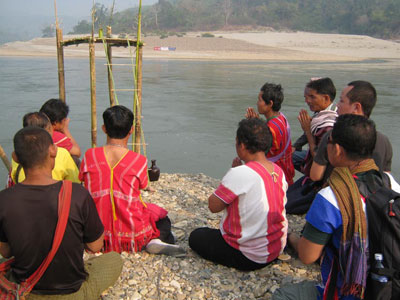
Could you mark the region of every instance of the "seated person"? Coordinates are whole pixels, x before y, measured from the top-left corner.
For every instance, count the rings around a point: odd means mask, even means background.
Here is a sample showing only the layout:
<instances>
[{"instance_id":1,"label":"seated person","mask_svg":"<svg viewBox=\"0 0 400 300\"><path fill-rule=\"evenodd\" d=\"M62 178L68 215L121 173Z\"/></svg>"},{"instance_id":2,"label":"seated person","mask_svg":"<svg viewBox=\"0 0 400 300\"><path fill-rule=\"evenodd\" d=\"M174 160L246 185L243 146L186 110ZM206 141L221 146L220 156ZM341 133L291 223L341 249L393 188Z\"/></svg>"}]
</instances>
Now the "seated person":
<instances>
[{"instance_id":1,"label":"seated person","mask_svg":"<svg viewBox=\"0 0 400 300\"><path fill-rule=\"evenodd\" d=\"M272 146L266 155L269 160L277 164L284 172L289 185L293 184L294 170L292 159L292 150L290 126L285 116L280 112L281 105L284 99L282 86L269 83L265 83L261 88L258 97L257 107L258 113L262 114L266 117L268 126L271 132L273 140ZM260 117L251 107L247 109L246 118Z\"/></svg>"},{"instance_id":2,"label":"seated person","mask_svg":"<svg viewBox=\"0 0 400 300\"><path fill-rule=\"evenodd\" d=\"M314 114L312 119L305 110L301 110L298 118L309 145L309 149L301 166L300 171L304 173L304 176L298 179L294 184L290 186L287 192L287 199L286 212L290 214L302 214L306 212L315 195L318 190L319 186L309 179L311 166L316 149L324 134L331 129L338 114L332 108L334 99L336 95L336 90L330 78L313 79L307 84L304 93L305 100ZM293 155L295 161L297 156L295 151ZM295 166L299 166L298 161L294 162ZM295 145L297 148L298 141Z\"/></svg>"},{"instance_id":3,"label":"seated person","mask_svg":"<svg viewBox=\"0 0 400 300\"><path fill-rule=\"evenodd\" d=\"M315 148L318 146L319 142L326 131L332 128L334 122L337 116L336 112L333 109L333 104L336 94L336 89L331 79L329 78L313 78L307 84L304 91L304 95L305 101L314 114L311 119L306 110L301 110L298 117L299 121L304 133L293 145L293 159L294 167L308 177L312 162L312 158L315 153ZM309 151L302 151L302 146L308 143L309 145Z\"/></svg>"},{"instance_id":4,"label":"seated person","mask_svg":"<svg viewBox=\"0 0 400 300\"><path fill-rule=\"evenodd\" d=\"M329 162L335 167L329 180L329 186L321 190L315 198L306 216L306 223L302 238L291 232L288 236L288 243L298 252L300 260L306 264L310 264L320 259L322 284L317 286L313 283L305 281L298 284L285 285L273 294L272 300L301 300L320 299L327 294L329 283L335 283L332 287L337 293L336 299L363 299L363 292L366 287L368 264L368 256L367 245L368 235L364 201L361 196L354 178L363 176L368 172L375 172L378 168L373 160L372 155L376 140L376 132L374 123L363 116L348 114L339 116L330 136L327 148ZM335 257L341 265L336 277L332 272ZM400 192L400 187L389 174L391 188L397 192ZM343 228L348 228L344 232Z\"/></svg>"},{"instance_id":5,"label":"seated person","mask_svg":"<svg viewBox=\"0 0 400 300\"><path fill-rule=\"evenodd\" d=\"M105 110L103 114L104 125L101 127L107 136L106 146L89 149L85 154L80 167L80 178L93 197L98 211L105 228L104 252L115 251L119 252L126 251L131 252L145 250L151 253L178 256L186 255L184 249L175 244L175 239L171 232L171 224L166 210L152 203L144 203L141 198L140 189L145 189L148 183L147 164L146 157L129 150L127 146L128 140L133 130L134 117L132 112L124 106L116 105Z\"/></svg>"},{"instance_id":6,"label":"seated person","mask_svg":"<svg viewBox=\"0 0 400 300\"><path fill-rule=\"evenodd\" d=\"M81 150L78 144L75 140L71 134L69 130L69 125L70 119L66 117L68 116L69 108L64 102L58 99L50 99L43 104L39 111L46 114L50 120L54 130L52 135L54 143L59 147L67 149L70 153L79 168L79 158L81 155Z\"/></svg>"},{"instance_id":7,"label":"seated person","mask_svg":"<svg viewBox=\"0 0 400 300\"><path fill-rule=\"evenodd\" d=\"M373 85L366 81L352 81L343 90L341 94L340 100L337 105L337 111L339 115L348 114L352 114L361 115L369 118L376 103L377 99L377 94ZM333 168L330 165L327 156L327 144L330 133L329 130L323 137L315 154L310 174L310 178L314 181L321 181L326 182ZM377 141L372 156L376 164L382 172L383 171L390 172L393 153L391 144L389 140L385 135L378 131L377 132Z\"/></svg>"},{"instance_id":8,"label":"seated person","mask_svg":"<svg viewBox=\"0 0 400 300\"><path fill-rule=\"evenodd\" d=\"M239 124L236 137L236 150L238 157L233 160L232 167L223 178L221 184L208 199L208 205L211 212L216 213L223 211L223 216L221 220L219 229L203 228L196 229L189 235L189 246L202 257L213 262L245 271L255 270L265 267L281 254L286 244L287 224L285 209L287 183L282 169L267 159L265 153L267 153L272 144L272 136L266 123L257 118L243 119Z\"/></svg>"},{"instance_id":9,"label":"seated person","mask_svg":"<svg viewBox=\"0 0 400 300\"><path fill-rule=\"evenodd\" d=\"M14 140L14 147L13 158L24 167L26 177L24 181L0 192L0 253L4 258L14 257L9 280L19 283L29 277L42 263L52 246L55 229L58 221L58 196L63 182L52 179L52 172L57 150L48 131L38 127L25 127L16 133ZM79 184L73 183L69 218L62 241L58 250L50 264L27 298L31 300L42 299L49 299L49 294L53 297L60 296L64 299L99 299L102 292L117 280L121 272L123 263L120 255L115 252L93 258L84 263L83 258L84 248L93 253L99 251L103 244L103 233L104 229L95 207L93 200L87 190Z\"/></svg>"},{"instance_id":10,"label":"seated person","mask_svg":"<svg viewBox=\"0 0 400 300\"><path fill-rule=\"evenodd\" d=\"M55 165L52 171L52 175L53 179L58 180L69 180L73 182L80 183L78 176L79 175L79 171L75 163L70 154L67 150L63 148L57 147L57 152L55 160ZM36 112L26 114L23 118L23 127L32 126L36 126L44 129L52 135L53 132L53 128L47 116L44 113ZM11 181L8 186L12 186L16 183L21 182L25 179L25 174L22 166L17 163L12 159Z\"/></svg>"}]
</instances>

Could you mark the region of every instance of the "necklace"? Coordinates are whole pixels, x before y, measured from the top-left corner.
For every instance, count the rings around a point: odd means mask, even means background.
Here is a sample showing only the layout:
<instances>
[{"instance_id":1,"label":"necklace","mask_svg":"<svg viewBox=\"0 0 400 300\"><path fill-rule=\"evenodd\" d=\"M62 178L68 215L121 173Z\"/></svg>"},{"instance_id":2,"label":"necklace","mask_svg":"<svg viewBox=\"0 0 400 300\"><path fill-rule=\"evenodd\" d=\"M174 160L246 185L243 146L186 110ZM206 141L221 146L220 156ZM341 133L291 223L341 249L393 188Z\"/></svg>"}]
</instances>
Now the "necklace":
<instances>
[{"instance_id":1,"label":"necklace","mask_svg":"<svg viewBox=\"0 0 400 300\"><path fill-rule=\"evenodd\" d=\"M116 147L127 148L125 145L110 143L106 143L107 146L112 146Z\"/></svg>"},{"instance_id":2,"label":"necklace","mask_svg":"<svg viewBox=\"0 0 400 300\"><path fill-rule=\"evenodd\" d=\"M280 176L275 172L274 171L270 172L261 162L255 161L263 167L272 178L275 184L277 182L277 178Z\"/></svg>"}]
</instances>

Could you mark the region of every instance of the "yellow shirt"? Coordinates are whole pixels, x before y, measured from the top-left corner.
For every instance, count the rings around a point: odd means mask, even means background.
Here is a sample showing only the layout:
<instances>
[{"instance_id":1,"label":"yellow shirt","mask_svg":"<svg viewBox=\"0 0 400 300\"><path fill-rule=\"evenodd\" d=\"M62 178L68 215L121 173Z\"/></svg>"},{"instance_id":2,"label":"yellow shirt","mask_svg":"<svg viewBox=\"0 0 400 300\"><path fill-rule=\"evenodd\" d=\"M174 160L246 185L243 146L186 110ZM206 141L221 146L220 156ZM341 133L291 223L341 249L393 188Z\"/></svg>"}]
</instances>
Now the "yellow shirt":
<instances>
[{"instance_id":1,"label":"yellow shirt","mask_svg":"<svg viewBox=\"0 0 400 300\"><path fill-rule=\"evenodd\" d=\"M52 176L54 180L65 180L63 179L69 180L73 182L80 183L78 176L79 175L79 171L75 163L70 154L65 148L57 147L57 154L55 160L55 165L52 171ZM19 164L12 160L12 169L11 173L12 179L14 183L16 182L15 177L17 169ZM18 182L22 182L25 178L24 171L22 167L18 178Z\"/></svg>"}]
</instances>

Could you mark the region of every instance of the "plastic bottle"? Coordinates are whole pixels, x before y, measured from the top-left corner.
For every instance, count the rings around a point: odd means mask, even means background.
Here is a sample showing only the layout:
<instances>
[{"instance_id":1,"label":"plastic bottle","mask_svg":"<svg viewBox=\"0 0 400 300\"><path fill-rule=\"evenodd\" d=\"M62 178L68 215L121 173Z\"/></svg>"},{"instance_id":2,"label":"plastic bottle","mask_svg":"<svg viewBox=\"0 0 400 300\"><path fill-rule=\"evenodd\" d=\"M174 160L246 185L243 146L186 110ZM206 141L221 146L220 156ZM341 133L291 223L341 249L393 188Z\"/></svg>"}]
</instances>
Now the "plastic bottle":
<instances>
[{"instance_id":1,"label":"plastic bottle","mask_svg":"<svg viewBox=\"0 0 400 300\"><path fill-rule=\"evenodd\" d=\"M375 269L384 269L383 263L383 255L380 253L375 253L374 257L375 259ZM371 273L371 279L372 279L378 282L384 283L388 282L388 278L385 276L376 274L372 272Z\"/></svg>"}]
</instances>

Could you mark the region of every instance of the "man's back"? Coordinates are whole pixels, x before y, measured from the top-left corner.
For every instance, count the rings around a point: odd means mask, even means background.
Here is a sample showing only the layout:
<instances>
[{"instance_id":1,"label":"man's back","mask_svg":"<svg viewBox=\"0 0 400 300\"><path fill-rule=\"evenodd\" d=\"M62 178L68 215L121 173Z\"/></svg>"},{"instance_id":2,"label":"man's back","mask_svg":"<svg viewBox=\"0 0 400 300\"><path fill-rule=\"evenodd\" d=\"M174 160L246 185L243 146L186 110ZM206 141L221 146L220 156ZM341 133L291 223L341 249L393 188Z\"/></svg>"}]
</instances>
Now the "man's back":
<instances>
[{"instance_id":1,"label":"man's back","mask_svg":"<svg viewBox=\"0 0 400 300\"><path fill-rule=\"evenodd\" d=\"M0 192L0 242L7 242L10 246L12 254L15 258L15 262L12 268L14 278L18 281L26 279L37 269L47 255L51 247L58 218L57 213L58 194L61 187L61 182L48 185L28 185L20 184ZM77 291L87 276L83 266L83 257L84 243L89 243L98 239L103 234L103 227L99 218L93 201L88 192L78 184L73 184L70 214L63 240L58 251L46 272L35 287L34 292L46 294L65 294Z\"/></svg>"}]
</instances>

